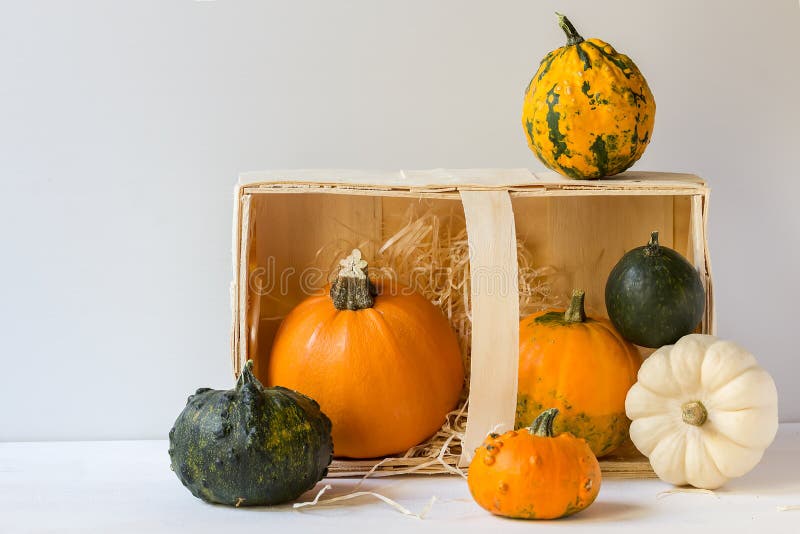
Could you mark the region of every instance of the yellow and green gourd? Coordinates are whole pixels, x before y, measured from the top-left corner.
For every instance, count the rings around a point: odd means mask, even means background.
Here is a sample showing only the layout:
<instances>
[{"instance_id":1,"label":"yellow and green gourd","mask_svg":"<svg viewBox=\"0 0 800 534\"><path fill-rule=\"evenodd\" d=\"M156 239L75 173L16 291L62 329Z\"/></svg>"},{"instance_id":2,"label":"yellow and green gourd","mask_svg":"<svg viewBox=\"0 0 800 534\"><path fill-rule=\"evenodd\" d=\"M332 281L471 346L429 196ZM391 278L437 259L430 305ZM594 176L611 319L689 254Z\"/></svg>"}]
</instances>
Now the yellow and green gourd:
<instances>
[{"instance_id":1,"label":"yellow and green gourd","mask_svg":"<svg viewBox=\"0 0 800 534\"><path fill-rule=\"evenodd\" d=\"M603 41L595 38L584 40L565 16L559 14L559 24L567 36L567 45L547 54L527 88L523 107L522 122L530 148L546 166L570 178L579 179L594 179L615 175L627 169L640 158L652 136L655 116L655 101L644 77L631 59Z\"/></svg>"}]
</instances>

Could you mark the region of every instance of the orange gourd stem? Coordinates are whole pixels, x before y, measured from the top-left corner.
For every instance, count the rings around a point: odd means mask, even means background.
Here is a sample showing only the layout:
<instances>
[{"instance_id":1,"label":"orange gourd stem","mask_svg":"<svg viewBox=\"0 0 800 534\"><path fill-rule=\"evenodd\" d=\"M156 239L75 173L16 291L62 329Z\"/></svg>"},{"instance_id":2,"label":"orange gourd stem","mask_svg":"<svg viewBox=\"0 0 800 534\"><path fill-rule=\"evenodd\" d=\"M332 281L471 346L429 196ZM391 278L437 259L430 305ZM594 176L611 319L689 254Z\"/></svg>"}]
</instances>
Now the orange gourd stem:
<instances>
[{"instance_id":1,"label":"orange gourd stem","mask_svg":"<svg viewBox=\"0 0 800 534\"><path fill-rule=\"evenodd\" d=\"M374 307L374 297L377 293L375 286L370 280L368 274L368 263L361 256L361 251L355 248L348 257L340 261L341 269L330 289L330 296L336 310L360 310Z\"/></svg>"},{"instance_id":2,"label":"orange gourd stem","mask_svg":"<svg viewBox=\"0 0 800 534\"><path fill-rule=\"evenodd\" d=\"M564 317L565 322L569 323L584 322L586 321L586 316L584 302L585 304L585 293L583 290L575 289L572 294L570 305L565 312Z\"/></svg>"}]
</instances>

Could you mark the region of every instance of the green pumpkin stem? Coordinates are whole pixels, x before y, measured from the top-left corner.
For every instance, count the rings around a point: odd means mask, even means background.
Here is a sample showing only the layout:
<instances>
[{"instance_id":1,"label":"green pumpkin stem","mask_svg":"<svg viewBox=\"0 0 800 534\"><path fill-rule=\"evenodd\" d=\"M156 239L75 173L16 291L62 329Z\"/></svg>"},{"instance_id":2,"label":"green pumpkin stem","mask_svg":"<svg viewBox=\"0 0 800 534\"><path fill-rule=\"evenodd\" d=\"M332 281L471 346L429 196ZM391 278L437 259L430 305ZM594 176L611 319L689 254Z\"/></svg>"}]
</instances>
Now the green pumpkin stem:
<instances>
[{"instance_id":1,"label":"green pumpkin stem","mask_svg":"<svg viewBox=\"0 0 800 534\"><path fill-rule=\"evenodd\" d=\"M559 410L556 408L551 408L546 410L545 410L536 418L528 429L529 433L536 436L547 437L554 437L553 428L553 424L555 417L559 414Z\"/></svg>"},{"instance_id":2,"label":"green pumpkin stem","mask_svg":"<svg viewBox=\"0 0 800 534\"><path fill-rule=\"evenodd\" d=\"M373 307L376 293L375 287L369 279L367 270L368 264L363 258L360 250L354 249L348 257L340 261L341 269L330 289L330 296L334 305L337 310L359 310Z\"/></svg>"},{"instance_id":3,"label":"green pumpkin stem","mask_svg":"<svg viewBox=\"0 0 800 534\"><path fill-rule=\"evenodd\" d=\"M578 44L584 41L584 39L577 31L573 25L565 15L555 12L559 20L559 25L567 36L567 46L570 46Z\"/></svg>"},{"instance_id":4,"label":"green pumpkin stem","mask_svg":"<svg viewBox=\"0 0 800 534\"><path fill-rule=\"evenodd\" d=\"M585 304L585 292L582 290L574 289L572 295L570 303L564 315L564 319L566 323L572 323L585 322L586 316L584 302Z\"/></svg>"},{"instance_id":5,"label":"green pumpkin stem","mask_svg":"<svg viewBox=\"0 0 800 534\"><path fill-rule=\"evenodd\" d=\"M254 360L248 359L241 371L236 384L237 389L240 388L246 384L251 383L257 382L252 370L254 365Z\"/></svg>"},{"instance_id":6,"label":"green pumpkin stem","mask_svg":"<svg viewBox=\"0 0 800 534\"><path fill-rule=\"evenodd\" d=\"M645 255L652 256L660 254L660 247L658 238L659 232L654 230L651 234L650 240L645 248Z\"/></svg>"}]
</instances>

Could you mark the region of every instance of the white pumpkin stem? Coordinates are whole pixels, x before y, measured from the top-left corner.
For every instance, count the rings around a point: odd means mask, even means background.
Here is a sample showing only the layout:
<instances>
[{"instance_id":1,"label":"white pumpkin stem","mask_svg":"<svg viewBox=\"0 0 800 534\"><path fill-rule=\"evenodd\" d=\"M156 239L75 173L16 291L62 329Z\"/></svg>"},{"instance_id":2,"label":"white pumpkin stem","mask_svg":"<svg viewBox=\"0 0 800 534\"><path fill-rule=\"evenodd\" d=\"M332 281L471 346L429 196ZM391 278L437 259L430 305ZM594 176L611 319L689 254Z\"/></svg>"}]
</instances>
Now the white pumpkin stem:
<instances>
[{"instance_id":1,"label":"white pumpkin stem","mask_svg":"<svg viewBox=\"0 0 800 534\"><path fill-rule=\"evenodd\" d=\"M708 413L704 405L699 401L693 401L682 404L682 420L686 423L695 426L702 426L707 421Z\"/></svg>"}]
</instances>

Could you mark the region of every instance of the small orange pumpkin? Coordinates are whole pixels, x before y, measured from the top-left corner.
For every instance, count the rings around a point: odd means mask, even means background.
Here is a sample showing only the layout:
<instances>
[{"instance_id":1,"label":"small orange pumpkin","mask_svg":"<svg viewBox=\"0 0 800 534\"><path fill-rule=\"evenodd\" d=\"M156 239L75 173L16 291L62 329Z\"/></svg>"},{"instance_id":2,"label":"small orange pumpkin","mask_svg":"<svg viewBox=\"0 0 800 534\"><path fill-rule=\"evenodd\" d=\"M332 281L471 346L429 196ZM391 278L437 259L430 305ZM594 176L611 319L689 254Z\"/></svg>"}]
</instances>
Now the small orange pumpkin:
<instances>
[{"instance_id":1,"label":"small orange pumpkin","mask_svg":"<svg viewBox=\"0 0 800 534\"><path fill-rule=\"evenodd\" d=\"M584 310L584 291L575 290L568 310L549 310L533 314L521 320L516 428L524 427L545 408L557 407L562 414L555 428L556 433L569 432L586 440L594 453L599 457L609 454L627 438L630 423L625 413L625 399L628 391L635 382L642 359L636 348L621 337L608 320L587 317Z\"/></svg>"},{"instance_id":2,"label":"small orange pumpkin","mask_svg":"<svg viewBox=\"0 0 800 534\"><path fill-rule=\"evenodd\" d=\"M468 486L473 497L480 506L494 514L513 518L532 519L553 519L566 516L581 511L593 503L599 492L601 483L600 465L585 440L566 433L553 437L553 421L559 412L554 407L541 413L529 428L506 432L501 435L491 433L476 452L468 471Z\"/></svg>"},{"instance_id":3,"label":"small orange pumpkin","mask_svg":"<svg viewBox=\"0 0 800 534\"><path fill-rule=\"evenodd\" d=\"M385 288L380 282L372 283L367 274L367 264L357 249L341 263L342 268L329 293L307 298L287 315L276 334L267 368L267 384L291 388L314 398L331 420L335 455L339 457L370 458L402 452L419 443L439 429L458 401L464 380L463 364L457 339L446 318L437 308L421 295L401 287Z\"/></svg>"}]
</instances>

